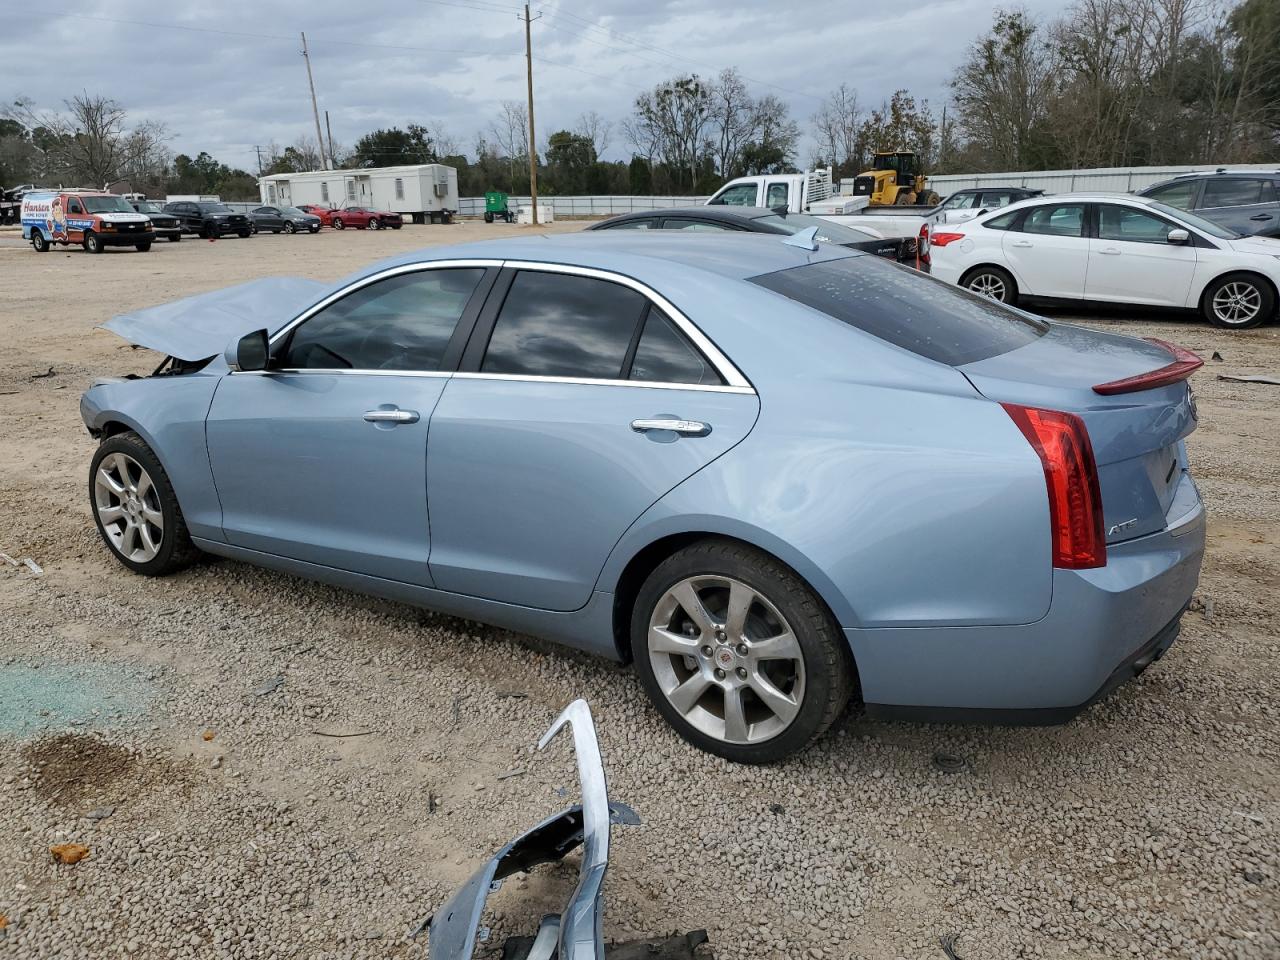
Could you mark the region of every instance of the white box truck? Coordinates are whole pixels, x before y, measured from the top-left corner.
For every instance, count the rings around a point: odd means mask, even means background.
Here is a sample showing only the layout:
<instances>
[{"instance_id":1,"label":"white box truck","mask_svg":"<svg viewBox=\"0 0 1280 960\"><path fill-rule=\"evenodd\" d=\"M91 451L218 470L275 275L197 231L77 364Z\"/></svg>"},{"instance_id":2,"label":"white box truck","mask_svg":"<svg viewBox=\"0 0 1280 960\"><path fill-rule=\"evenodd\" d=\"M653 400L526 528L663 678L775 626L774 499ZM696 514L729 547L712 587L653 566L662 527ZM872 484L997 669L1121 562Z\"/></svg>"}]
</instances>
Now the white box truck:
<instances>
[{"instance_id":1,"label":"white box truck","mask_svg":"<svg viewBox=\"0 0 1280 960\"><path fill-rule=\"evenodd\" d=\"M441 163L389 167L276 174L262 177L259 182L262 204L273 206L296 206L304 204L334 209L350 206L399 213L417 223L448 223L459 210L457 169Z\"/></svg>"}]
</instances>

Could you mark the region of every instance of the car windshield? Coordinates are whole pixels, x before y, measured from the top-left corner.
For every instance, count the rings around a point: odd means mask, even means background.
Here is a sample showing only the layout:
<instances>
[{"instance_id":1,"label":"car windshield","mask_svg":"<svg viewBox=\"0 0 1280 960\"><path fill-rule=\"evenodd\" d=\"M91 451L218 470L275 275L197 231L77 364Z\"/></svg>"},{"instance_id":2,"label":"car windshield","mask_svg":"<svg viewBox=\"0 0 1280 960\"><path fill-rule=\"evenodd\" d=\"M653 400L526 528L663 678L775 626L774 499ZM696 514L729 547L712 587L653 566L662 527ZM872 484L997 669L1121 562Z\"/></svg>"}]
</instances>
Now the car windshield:
<instances>
[{"instance_id":1,"label":"car windshield","mask_svg":"<svg viewBox=\"0 0 1280 960\"><path fill-rule=\"evenodd\" d=\"M1002 304L875 256L854 256L848 258L809 264L751 278L752 282L902 348L932 360L958 366L1005 353L1037 340L1049 329L1047 323Z\"/></svg>"},{"instance_id":2,"label":"car windshield","mask_svg":"<svg viewBox=\"0 0 1280 960\"><path fill-rule=\"evenodd\" d=\"M81 198L86 212L95 214L117 212L131 213L135 212L131 205L122 197L110 196L90 196Z\"/></svg>"},{"instance_id":3,"label":"car windshield","mask_svg":"<svg viewBox=\"0 0 1280 960\"><path fill-rule=\"evenodd\" d=\"M150 214L162 212L160 205L153 202L139 202L136 208L138 212Z\"/></svg>"},{"instance_id":4,"label":"car windshield","mask_svg":"<svg viewBox=\"0 0 1280 960\"><path fill-rule=\"evenodd\" d=\"M233 212L227 205L220 203L201 203L197 205L201 213L231 213Z\"/></svg>"},{"instance_id":5,"label":"car windshield","mask_svg":"<svg viewBox=\"0 0 1280 960\"><path fill-rule=\"evenodd\" d=\"M1177 221L1181 221L1185 224L1219 239L1238 239L1245 235L1226 228L1218 224L1196 215L1161 202L1157 201L1150 204L1151 208Z\"/></svg>"},{"instance_id":6,"label":"car windshield","mask_svg":"<svg viewBox=\"0 0 1280 960\"><path fill-rule=\"evenodd\" d=\"M817 240L841 244L862 242L877 239L873 234L804 214L790 214L784 217L776 214L756 218L758 222L783 229L792 234L814 227L818 227Z\"/></svg>"},{"instance_id":7,"label":"car windshield","mask_svg":"<svg viewBox=\"0 0 1280 960\"><path fill-rule=\"evenodd\" d=\"M296 207L285 207L280 209L281 215L292 217L302 217L309 216L311 215Z\"/></svg>"}]
</instances>

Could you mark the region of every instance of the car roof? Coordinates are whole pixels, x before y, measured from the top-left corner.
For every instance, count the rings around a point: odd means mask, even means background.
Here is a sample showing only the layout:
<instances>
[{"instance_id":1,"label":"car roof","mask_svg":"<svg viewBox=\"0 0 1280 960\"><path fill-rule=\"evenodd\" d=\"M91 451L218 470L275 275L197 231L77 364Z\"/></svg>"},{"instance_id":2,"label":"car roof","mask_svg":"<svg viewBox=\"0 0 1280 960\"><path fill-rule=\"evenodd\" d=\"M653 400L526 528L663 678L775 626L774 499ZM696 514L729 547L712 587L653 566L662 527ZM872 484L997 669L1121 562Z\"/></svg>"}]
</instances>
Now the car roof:
<instances>
[{"instance_id":1,"label":"car roof","mask_svg":"<svg viewBox=\"0 0 1280 960\"><path fill-rule=\"evenodd\" d=\"M390 267L448 259L496 259L531 262L545 262L604 270L629 276L665 290L669 281L709 273L738 280L812 263L865 255L861 251L823 243L817 251L784 242L786 236L743 232L670 232L657 241L642 231L582 232L569 234L511 237L419 250L380 262L343 281L339 286Z\"/></svg>"}]
</instances>

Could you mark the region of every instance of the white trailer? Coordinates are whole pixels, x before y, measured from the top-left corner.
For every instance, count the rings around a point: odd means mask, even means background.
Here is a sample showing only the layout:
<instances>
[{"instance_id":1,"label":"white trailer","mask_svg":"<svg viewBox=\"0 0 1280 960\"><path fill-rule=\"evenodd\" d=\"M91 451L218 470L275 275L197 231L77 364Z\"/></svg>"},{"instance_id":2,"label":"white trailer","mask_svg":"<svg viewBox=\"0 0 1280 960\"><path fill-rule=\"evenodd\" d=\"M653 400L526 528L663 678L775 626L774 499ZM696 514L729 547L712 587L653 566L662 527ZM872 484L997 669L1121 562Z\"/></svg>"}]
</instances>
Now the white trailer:
<instances>
[{"instance_id":1,"label":"white trailer","mask_svg":"<svg viewBox=\"0 0 1280 960\"><path fill-rule=\"evenodd\" d=\"M274 206L296 206L304 204L336 209L347 207L365 207L378 211L396 212L411 218L414 223L448 222L459 210L457 169L443 164L422 164L401 166L277 174L263 177L259 181L262 204Z\"/></svg>"}]
</instances>

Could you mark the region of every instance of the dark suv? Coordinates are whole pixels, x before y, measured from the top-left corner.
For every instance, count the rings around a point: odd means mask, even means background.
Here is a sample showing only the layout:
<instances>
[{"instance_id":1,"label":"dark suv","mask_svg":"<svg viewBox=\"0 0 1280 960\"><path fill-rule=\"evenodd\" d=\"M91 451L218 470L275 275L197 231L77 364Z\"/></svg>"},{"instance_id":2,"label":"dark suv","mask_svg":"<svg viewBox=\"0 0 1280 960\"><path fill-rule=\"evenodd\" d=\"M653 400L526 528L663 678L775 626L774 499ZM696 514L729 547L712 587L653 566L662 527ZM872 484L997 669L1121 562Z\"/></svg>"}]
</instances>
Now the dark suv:
<instances>
[{"instance_id":1,"label":"dark suv","mask_svg":"<svg viewBox=\"0 0 1280 960\"><path fill-rule=\"evenodd\" d=\"M1257 235L1267 237L1280 237L1280 171L1244 171L1234 172L1221 169L1214 173L1196 173L1188 174L1144 188L1138 194L1196 214L1243 235Z\"/></svg>"},{"instance_id":2,"label":"dark suv","mask_svg":"<svg viewBox=\"0 0 1280 960\"><path fill-rule=\"evenodd\" d=\"M246 215L234 212L231 208L219 202L199 201L178 201L167 203L164 208L164 212L175 215L181 222L183 232L194 233L203 237L218 237L228 233L234 233L243 238L251 236L251 224Z\"/></svg>"}]
</instances>

